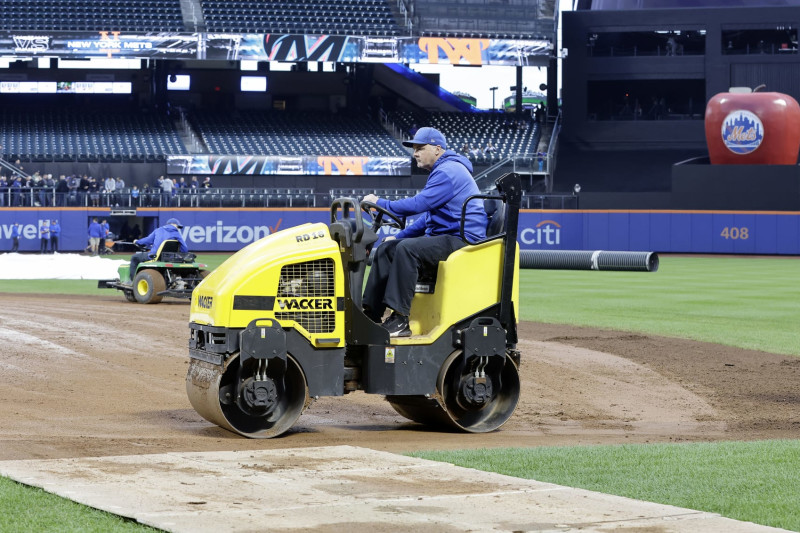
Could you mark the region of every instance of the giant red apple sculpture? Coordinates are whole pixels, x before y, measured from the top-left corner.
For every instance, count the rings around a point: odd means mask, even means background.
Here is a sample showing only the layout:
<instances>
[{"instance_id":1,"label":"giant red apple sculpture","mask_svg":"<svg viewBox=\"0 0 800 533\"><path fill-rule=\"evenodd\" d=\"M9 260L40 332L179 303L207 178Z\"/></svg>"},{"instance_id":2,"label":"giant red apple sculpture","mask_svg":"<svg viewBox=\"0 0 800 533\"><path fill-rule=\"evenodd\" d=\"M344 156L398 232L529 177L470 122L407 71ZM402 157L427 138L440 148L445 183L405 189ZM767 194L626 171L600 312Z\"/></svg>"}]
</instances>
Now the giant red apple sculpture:
<instances>
[{"instance_id":1,"label":"giant red apple sculpture","mask_svg":"<svg viewBox=\"0 0 800 533\"><path fill-rule=\"evenodd\" d=\"M800 148L800 106L796 100L788 95L775 92L761 92L738 88L731 88L730 92L717 94L708 101L705 116L705 131L711 164L784 165L796 165Z\"/></svg>"}]
</instances>

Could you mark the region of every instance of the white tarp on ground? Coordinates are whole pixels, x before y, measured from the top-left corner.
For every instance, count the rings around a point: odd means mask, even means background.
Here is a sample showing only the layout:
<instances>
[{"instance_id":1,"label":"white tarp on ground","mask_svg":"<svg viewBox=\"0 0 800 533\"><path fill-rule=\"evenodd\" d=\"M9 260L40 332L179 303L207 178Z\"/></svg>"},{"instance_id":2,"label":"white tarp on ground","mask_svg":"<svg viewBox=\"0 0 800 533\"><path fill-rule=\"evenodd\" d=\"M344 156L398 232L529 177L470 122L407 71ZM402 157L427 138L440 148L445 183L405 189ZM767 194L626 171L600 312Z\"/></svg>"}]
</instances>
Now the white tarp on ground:
<instances>
[{"instance_id":1,"label":"white tarp on ground","mask_svg":"<svg viewBox=\"0 0 800 533\"><path fill-rule=\"evenodd\" d=\"M715 514L642 501L485 472L358 447L338 446L313 448L208 452L178 452L134 456L73 458L49 460L0 461L0 474L80 503L135 520L140 523L175 533L251 532L255 531L376 533L381 532L462 532L573 531L609 533L622 530L679 533L755 533L781 530L725 518Z\"/></svg>"},{"instance_id":2,"label":"white tarp on ground","mask_svg":"<svg viewBox=\"0 0 800 533\"><path fill-rule=\"evenodd\" d=\"M93 280L118 278L117 270L120 264L128 263L129 259L122 260L96 256L90 256L78 254L33 254L5 253L0 255L0 279L89 279Z\"/></svg>"}]
</instances>

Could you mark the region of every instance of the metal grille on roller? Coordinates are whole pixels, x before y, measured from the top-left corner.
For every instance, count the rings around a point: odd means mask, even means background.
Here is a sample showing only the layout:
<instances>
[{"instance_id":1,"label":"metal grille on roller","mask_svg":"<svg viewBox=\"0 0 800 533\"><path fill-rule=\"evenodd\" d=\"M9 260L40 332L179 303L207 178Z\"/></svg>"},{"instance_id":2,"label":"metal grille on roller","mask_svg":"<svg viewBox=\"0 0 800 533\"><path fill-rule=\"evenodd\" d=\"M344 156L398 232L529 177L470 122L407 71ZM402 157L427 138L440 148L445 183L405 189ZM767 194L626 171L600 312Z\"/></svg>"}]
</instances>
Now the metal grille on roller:
<instances>
[{"instance_id":1,"label":"metal grille on roller","mask_svg":"<svg viewBox=\"0 0 800 533\"><path fill-rule=\"evenodd\" d=\"M295 309L284 311L277 311L274 316L279 320L293 320L310 333L328 333L335 330L335 294L334 263L332 259L322 259L301 263L286 265L282 268L279 282L278 293L279 306L282 299L306 299L329 298L333 306L329 308L306 310Z\"/></svg>"}]
</instances>

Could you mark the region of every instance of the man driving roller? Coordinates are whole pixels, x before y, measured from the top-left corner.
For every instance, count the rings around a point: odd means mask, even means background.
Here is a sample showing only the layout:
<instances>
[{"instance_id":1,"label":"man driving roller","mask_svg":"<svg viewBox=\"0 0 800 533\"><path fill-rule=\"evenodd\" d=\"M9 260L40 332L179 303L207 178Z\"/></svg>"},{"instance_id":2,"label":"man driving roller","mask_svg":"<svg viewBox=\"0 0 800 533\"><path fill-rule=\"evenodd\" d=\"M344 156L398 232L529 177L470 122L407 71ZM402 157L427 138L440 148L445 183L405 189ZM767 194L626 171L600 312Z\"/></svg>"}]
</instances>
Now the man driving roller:
<instances>
[{"instance_id":1,"label":"man driving roller","mask_svg":"<svg viewBox=\"0 0 800 533\"><path fill-rule=\"evenodd\" d=\"M481 194L472 175L472 165L466 157L447 149L445 137L437 129L426 127L419 129L412 140L403 142L403 146L412 147L418 167L431 171L425 187L414 197L391 201L370 194L364 197L364 201L371 202L399 216L420 215L413 223L394 236L387 237L376 251L363 296L364 312L373 320L379 323L387 306L394 312L382 325L389 331L391 337L410 336L409 315L418 273L422 268L433 267L466 244L460 237L460 226L462 207L468 196ZM488 218L482 202L470 202L466 207L464 234L472 242L484 239Z\"/></svg>"}]
</instances>

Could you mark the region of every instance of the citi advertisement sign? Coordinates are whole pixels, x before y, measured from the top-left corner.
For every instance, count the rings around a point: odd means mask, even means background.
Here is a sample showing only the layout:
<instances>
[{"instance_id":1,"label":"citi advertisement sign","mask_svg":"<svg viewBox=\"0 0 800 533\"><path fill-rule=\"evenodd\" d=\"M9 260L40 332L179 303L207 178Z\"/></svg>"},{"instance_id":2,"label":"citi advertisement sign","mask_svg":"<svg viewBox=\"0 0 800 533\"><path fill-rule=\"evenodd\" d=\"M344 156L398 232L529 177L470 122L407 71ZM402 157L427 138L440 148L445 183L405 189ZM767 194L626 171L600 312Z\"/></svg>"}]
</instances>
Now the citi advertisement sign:
<instances>
[{"instance_id":1,"label":"citi advertisement sign","mask_svg":"<svg viewBox=\"0 0 800 533\"><path fill-rule=\"evenodd\" d=\"M561 244L561 230L562 226L557 222L549 219L541 221L533 227L522 227L519 233L519 240L522 245L539 245L536 247L548 247L546 246L559 247Z\"/></svg>"}]
</instances>

